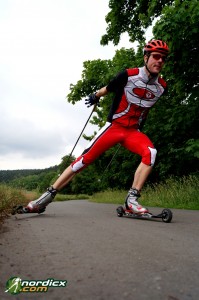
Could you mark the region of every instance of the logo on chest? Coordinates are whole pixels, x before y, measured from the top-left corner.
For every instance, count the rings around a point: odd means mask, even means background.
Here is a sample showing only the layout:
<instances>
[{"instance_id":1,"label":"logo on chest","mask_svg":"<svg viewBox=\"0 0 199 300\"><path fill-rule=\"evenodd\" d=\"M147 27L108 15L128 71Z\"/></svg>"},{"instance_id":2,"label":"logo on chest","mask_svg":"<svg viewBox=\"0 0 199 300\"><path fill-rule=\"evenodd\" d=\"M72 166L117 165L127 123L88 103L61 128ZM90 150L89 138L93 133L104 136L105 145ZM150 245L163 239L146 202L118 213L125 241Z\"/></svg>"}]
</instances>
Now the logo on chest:
<instances>
[{"instance_id":1,"label":"logo on chest","mask_svg":"<svg viewBox=\"0 0 199 300\"><path fill-rule=\"evenodd\" d=\"M148 100L154 99L156 97L153 93L153 92L148 89L144 88L133 88L132 93L133 91L134 96L135 96L147 101Z\"/></svg>"}]
</instances>

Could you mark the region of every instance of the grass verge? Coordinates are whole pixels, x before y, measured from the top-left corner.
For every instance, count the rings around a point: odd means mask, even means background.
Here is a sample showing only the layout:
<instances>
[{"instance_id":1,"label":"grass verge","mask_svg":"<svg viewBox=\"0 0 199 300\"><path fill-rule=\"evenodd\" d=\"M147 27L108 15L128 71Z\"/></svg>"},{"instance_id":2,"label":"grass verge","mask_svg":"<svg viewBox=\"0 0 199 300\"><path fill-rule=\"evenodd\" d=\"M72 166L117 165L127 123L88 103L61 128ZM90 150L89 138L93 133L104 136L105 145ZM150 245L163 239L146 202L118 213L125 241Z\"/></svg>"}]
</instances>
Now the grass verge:
<instances>
[{"instance_id":1,"label":"grass verge","mask_svg":"<svg viewBox=\"0 0 199 300\"><path fill-rule=\"evenodd\" d=\"M26 204L34 198L35 194L34 192L29 192L16 189L10 187L6 185L1 184L0 187L0 221L1 223L4 219L6 217L11 213L13 206L21 204Z\"/></svg>"},{"instance_id":2,"label":"grass verge","mask_svg":"<svg viewBox=\"0 0 199 300\"><path fill-rule=\"evenodd\" d=\"M196 176L190 176L178 179L174 178L170 178L163 183L145 187L142 192L142 196L140 199L140 203L145 206L160 207L187 209L199 210L199 178ZM123 204L127 194L127 191L109 190L108 191L97 193L92 196L91 197L90 201L95 202L102 203Z\"/></svg>"}]
</instances>

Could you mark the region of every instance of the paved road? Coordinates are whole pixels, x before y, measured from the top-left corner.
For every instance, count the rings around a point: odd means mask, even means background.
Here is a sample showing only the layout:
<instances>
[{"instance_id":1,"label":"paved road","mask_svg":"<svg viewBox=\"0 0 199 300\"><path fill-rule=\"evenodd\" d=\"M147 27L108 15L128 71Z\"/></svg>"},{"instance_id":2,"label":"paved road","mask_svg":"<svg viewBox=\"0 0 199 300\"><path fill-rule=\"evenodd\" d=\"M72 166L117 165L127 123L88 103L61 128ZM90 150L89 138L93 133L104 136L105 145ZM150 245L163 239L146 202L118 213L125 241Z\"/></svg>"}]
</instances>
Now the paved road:
<instances>
[{"instance_id":1,"label":"paved road","mask_svg":"<svg viewBox=\"0 0 199 300\"><path fill-rule=\"evenodd\" d=\"M154 221L148 220L144 221L126 218L117 218L115 210L117 205L91 203L83 200L59 202L52 203L45 214L37 215L22 215L12 216L4 225L0 237L0 268L1 272L0 291L0 299L16 299L25 300L29 299L76 300L186 300L199 300L199 211L193 211L173 210L174 215L173 222L167 224L158 220ZM50 287L47 293L21 293L14 296L4 292L6 281L12 277L19 277L23 280L46 280L50 278L69 281L66 287ZM153 212L158 212L161 210L156 208Z\"/></svg>"}]
</instances>

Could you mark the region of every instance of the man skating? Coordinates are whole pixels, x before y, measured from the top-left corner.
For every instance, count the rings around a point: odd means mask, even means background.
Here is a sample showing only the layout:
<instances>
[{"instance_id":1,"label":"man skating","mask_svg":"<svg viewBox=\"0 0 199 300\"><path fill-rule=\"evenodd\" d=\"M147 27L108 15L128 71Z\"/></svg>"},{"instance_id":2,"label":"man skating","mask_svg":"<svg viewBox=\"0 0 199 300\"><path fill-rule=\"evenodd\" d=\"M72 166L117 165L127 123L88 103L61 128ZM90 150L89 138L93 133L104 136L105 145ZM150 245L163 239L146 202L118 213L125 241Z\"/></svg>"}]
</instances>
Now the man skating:
<instances>
[{"instance_id":1,"label":"man skating","mask_svg":"<svg viewBox=\"0 0 199 300\"><path fill-rule=\"evenodd\" d=\"M131 68L121 72L108 83L108 85L102 88L94 94L91 94L86 101L87 106L94 105L99 102L100 98L112 91L115 95L108 115L107 122L104 127L100 130L81 155L69 166L65 170L56 181L40 198L30 202L23 210L24 213L28 212L39 213L43 212L48 204L52 202L57 193L68 184L77 173L80 172L111 147L118 143L130 151L141 156L141 161L134 175L132 186L127 195L125 202L126 207L136 213L145 213L149 210L141 206L138 200L140 196L140 192L150 173L155 162L157 151L149 138L145 134L140 131L146 119L150 109L164 93L167 87L166 83L159 75L169 52L168 45L161 40L151 40L144 46L144 66L140 68Z\"/></svg>"}]
</instances>

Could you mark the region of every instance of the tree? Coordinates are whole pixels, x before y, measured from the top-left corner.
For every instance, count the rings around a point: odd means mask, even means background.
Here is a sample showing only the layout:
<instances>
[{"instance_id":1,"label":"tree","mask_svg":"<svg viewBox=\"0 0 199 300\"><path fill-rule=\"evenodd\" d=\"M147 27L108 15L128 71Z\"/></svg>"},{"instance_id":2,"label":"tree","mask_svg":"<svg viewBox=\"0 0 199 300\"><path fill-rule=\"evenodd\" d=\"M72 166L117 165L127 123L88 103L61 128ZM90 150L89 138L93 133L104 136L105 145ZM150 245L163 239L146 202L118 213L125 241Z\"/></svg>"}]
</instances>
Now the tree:
<instances>
[{"instance_id":1,"label":"tree","mask_svg":"<svg viewBox=\"0 0 199 300\"><path fill-rule=\"evenodd\" d=\"M160 123L164 118L163 124L166 124L160 129L160 135L165 139L158 139L158 135L155 136L158 145L164 150L160 153L161 163L161 169L165 175L170 174L180 175L198 171L199 145L199 129L198 118L196 115L199 109L199 68L198 70L199 60L198 54L199 48L199 2L195 0L190 1L175 1L172 6L165 7L162 11L162 15L153 28L154 36L159 37L169 42L171 52L168 63L165 67L164 72L169 84L169 94L165 99L165 103L156 107L156 113L155 120L151 119L152 122ZM149 117L153 117L154 113Z\"/></svg>"},{"instance_id":2,"label":"tree","mask_svg":"<svg viewBox=\"0 0 199 300\"><path fill-rule=\"evenodd\" d=\"M105 19L108 25L106 32L101 39L101 45L107 45L111 40L114 45L118 45L121 35L126 32L128 33L131 42L137 41L143 42L145 30L152 24L153 20L162 14L162 11L165 6L172 5L174 1L168 0L163 0L159 1L155 0L147 1L149 0L109 0L109 6L110 10Z\"/></svg>"}]
</instances>

